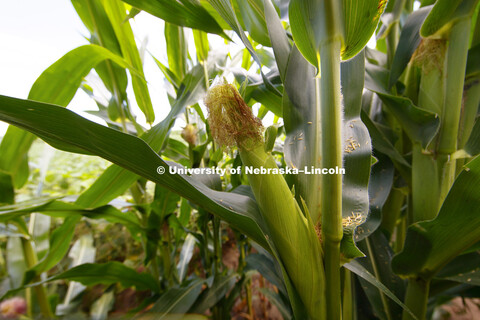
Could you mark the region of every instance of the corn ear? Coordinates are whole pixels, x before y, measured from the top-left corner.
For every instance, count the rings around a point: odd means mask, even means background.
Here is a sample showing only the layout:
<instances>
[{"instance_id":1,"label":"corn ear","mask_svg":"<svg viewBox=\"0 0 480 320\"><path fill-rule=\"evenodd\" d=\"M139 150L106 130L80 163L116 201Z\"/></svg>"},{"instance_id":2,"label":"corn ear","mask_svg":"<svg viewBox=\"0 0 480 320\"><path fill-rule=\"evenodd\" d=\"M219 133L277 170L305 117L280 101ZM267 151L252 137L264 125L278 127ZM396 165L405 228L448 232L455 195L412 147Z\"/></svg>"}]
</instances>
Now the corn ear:
<instances>
[{"instance_id":1,"label":"corn ear","mask_svg":"<svg viewBox=\"0 0 480 320\"><path fill-rule=\"evenodd\" d=\"M236 89L231 85L224 83L211 88L207 94L206 104L209 110L209 122L212 134L218 143L236 143L243 163L247 167L253 169L272 169L269 174L256 174L246 171L252 189L261 212L269 230L269 234L281 261L288 275L307 310L311 319L325 319L325 308L324 275L321 246L313 224L308 217L304 215L288 186L282 174L274 172L278 168L275 160L270 153L265 152L265 147L261 132L260 122L253 115L251 110L245 103Z\"/></svg>"}]
</instances>

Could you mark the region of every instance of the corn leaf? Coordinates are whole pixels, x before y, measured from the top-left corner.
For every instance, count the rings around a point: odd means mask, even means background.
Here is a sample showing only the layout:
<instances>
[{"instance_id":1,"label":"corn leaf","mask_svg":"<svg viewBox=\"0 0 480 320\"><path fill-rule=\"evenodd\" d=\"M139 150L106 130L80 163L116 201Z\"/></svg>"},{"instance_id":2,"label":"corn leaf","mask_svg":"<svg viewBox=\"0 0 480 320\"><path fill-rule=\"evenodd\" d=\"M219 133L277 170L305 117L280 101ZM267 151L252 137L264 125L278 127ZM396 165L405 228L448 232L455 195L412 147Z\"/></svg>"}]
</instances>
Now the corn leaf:
<instances>
[{"instance_id":1,"label":"corn leaf","mask_svg":"<svg viewBox=\"0 0 480 320\"><path fill-rule=\"evenodd\" d=\"M373 148L388 156L394 163L396 167L400 172L402 174L403 178L409 181L411 176L411 166L392 144L388 139L382 132L377 124L370 119L366 114L366 113L362 111L361 119L367 127L372 138Z\"/></svg>"},{"instance_id":2,"label":"corn leaf","mask_svg":"<svg viewBox=\"0 0 480 320\"><path fill-rule=\"evenodd\" d=\"M271 46L271 44L266 24L264 13L264 6L262 0L236 0L242 17L243 22L245 27L252 39L261 44L265 46Z\"/></svg>"},{"instance_id":3,"label":"corn leaf","mask_svg":"<svg viewBox=\"0 0 480 320\"><path fill-rule=\"evenodd\" d=\"M101 0L72 0L72 3L78 15L91 34L90 42L106 48L117 55L122 56L121 48L115 33L106 13L102 5ZM100 77L108 90L116 95L121 95L122 99L126 99L126 90L128 82L127 75L125 69L109 61L105 61L99 63L95 68ZM122 104L122 101L115 101L119 104Z\"/></svg>"},{"instance_id":4,"label":"corn leaf","mask_svg":"<svg viewBox=\"0 0 480 320\"><path fill-rule=\"evenodd\" d=\"M367 64L365 80L365 87L377 94L388 109L396 118L402 126L406 133L413 142L420 143L424 149L432 140L439 130L440 120L437 114L421 109L414 105L410 99L390 94L386 87L388 76L388 72L382 68L371 64Z\"/></svg>"},{"instance_id":5,"label":"corn leaf","mask_svg":"<svg viewBox=\"0 0 480 320\"><path fill-rule=\"evenodd\" d=\"M125 6L123 2L112 0L102 0L103 5L115 33L119 42L122 54L126 61L135 68L136 72L130 71L133 89L138 106L145 115L147 122L153 123L155 116L147 84L144 76L142 60L139 53L129 21L125 21L127 15Z\"/></svg>"},{"instance_id":6,"label":"corn leaf","mask_svg":"<svg viewBox=\"0 0 480 320\"><path fill-rule=\"evenodd\" d=\"M378 22L387 2L386 0L344 0L341 2L331 2L334 7L326 11L327 1L307 0L291 0L289 8L289 15L292 32L293 37L297 46L307 60L314 66L319 66L318 56L320 46L325 43L334 39L342 39L343 44L341 55L343 60L347 60L352 58L362 50L370 39L377 26ZM341 11L340 13L343 17L343 21L332 21L333 17L328 14L329 10L336 11ZM335 30L337 30L338 34L333 34L327 31L327 25L336 24Z\"/></svg>"},{"instance_id":7,"label":"corn leaf","mask_svg":"<svg viewBox=\"0 0 480 320\"><path fill-rule=\"evenodd\" d=\"M135 317L135 319L143 320L152 319L183 319L182 315L186 313L199 297L201 291L205 281L200 279L198 279L193 281L186 286L177 288L174 287L167 290L147 312L139 316Z\"/></svg>"},{"instance_id":8,"label":"corn leaf","mask_svg":"<svg viewBox=\"0 0 480 320\"><path fill-rule=\"evenodd\" d=\"M343 0L343 7L345 35L344 44L342 51L342 59L347 60L352 58L362 50L370 39L376 28L381 15L386 7L387 0Z\"/></svg>"},{"instance_id":9,"label":"corn leaf","mask_svg":"<svg viewBox=\"0 0 480 320\"><path fill-rule=\"evenodd\" d=\"M369 235L373 230L363 228L360 225L367 220L369 209L369 201L368 186L370 174L372 150L371 141L367 128L363 123L360 117L365 69L365 58L363 52L352 59L341 64L341 76L344 105L344 119L343 134L346 140L344 142L344 163L345 173L343 177L342 198L342 214L344 221L344 235L342 241L342 251L346 258L353 258L364 255L356 249L353 240L358 241Z\"/></svg>"},{"instance_id":10,"label":"corn leaf","mask_svg":"<svg viewBox=\"0 0 480 320\"><path fill-rule=\"evenodd\" d=\"M183 79L186 74L188 66L187 65L188 55L187 40L186 40L183 28L169 23L165 23L165 31L164 29L166 43L167 47L167 52L169 68L175 75L179 79Z\"/></svg>"},{"instance_id":11,"label":"corn leaf","mask_svg":"<svg viewBox=\"0 0 480 320\"><path fill-rule=\"evenodd\" d=\"M204 32L199 30L193 30L193 34L195 46L195 51L196 49L198 59L200 62L204 62L207 58L210 50L208 38L207 33Z\"/></svg>"},{"instance_id":12,"label":"corn leaf","mask_svg":"<svg viewBox=\"0 0 480 320\"><path fill-rule=\"evenodd\" d=\"M408 228L404 249L392 259L393 270L398 274L404 276L413 276L420 275L426 277L431 277L442 267L466 249L480 240L480 187L480 157L477 157L466 165L455 181L442 206L438 215L434 220L415 223Z\"/></svg>"},{"instance_id":13,"label":"corn leaf","mask_svg":"<svg viewBox=\"0 0 480 320\"><path fill-rule=\"evenodd\" d=\"M315 105L315 68L307 62L295 45L291 52L287 67L284 86L283 105L283 115L285 126L286 136L284 150L285 161L288 166L302 169L314 167L317 168L321 167L319 159L321 155L320 144L321 135L319 125L319 115L315 108L310 107ZM320 217L319 208L320 202L318 189L320 186L321 175L311 175L300 173L291 177L295 188L295 195L299 201L301 196L306 203L313 221L317 222Z\"/></svg>"},{"instance_id":14,"label":"corn leaf","mask_svg":"<svg viewBox=\"0 0 480 320\"><path fill-rule=\"evenodd\" d=\"M86 45L77 48L69 52L44 71L37 79L30 90L29 99L51 103L63 106L67 106L75 94L83 79L97 64L108 59L127 69L128 65L123 59L104 48L94 45ZM11 126L7 131L0 146L0 153L3 155L0 158L0 169L12 175L15 188L20 188L25 183L28 176L28 151L35 138L35 136L18 128ZM71 151L82 152L72 146Z\"/></svg>"},{"instance_id":15,"label":"corn leaf","mask_svg":"<svg viewBox=\"0 0 480 320\"><path fill-rule=\"evenodd\" d=\"M70 244L75 233L75 228L81 217L82 216L70 216L65 218L62 224L52 232L49 238L49 248L47 254L32 268L25 273L24 284L28 283L38 275L49 270L59 263L67 253L70 248Z\"/></svg>"},{"instance_id":16,"label":"corn leaf","mask_svg":"<svg viewBox=\"0 0 480 320\"><path fill-rule=\"evenodd\" d=\"M229 275L219 275L214 277L213 281L209 287L202 293L197 302L189 311L191 313L197 313L202 314L223 299L232 288L235 284L238 279L239 275L237 274L231 274Z\"/></svg>"},{"instance_id":17,"label":"corn leaf","mask_svg":"<svg viewBox=\"0 0 480 320\"><path fill-rule=\"evenodd\" d=\"M316 67L320 64L317 57L317 50L315 42L314 28L307 22L314 19L317 13L312 6L311 1L297 0L291 0L289 6L289 20L293 38L298 49L309 63ZM318 15L318 19L326 18Z\"/></svg>"},{"instance_id":18,"label":"corn leaf","mask_svg":"<svg viewBox=\"0 0 480 320\"><path fill-rule=\"evenodd\" d=\"M474 156L480 154L480 118L477 118L471 134L464 148L464 149L469 155Z\"/></svg>"},{"instance_id":19,"label":"corn leaf","mask_svg":"<svg viewBox=\"0 0 480 320\"><path fill-rule=\"evenodd\" d=\"M259 226L262 222L256 203L247 197L236 194L214 191L188 176L168 173L169 167L143 140L102 126L87 120L66 109L53 105L32 101L0 96L0 120L13 124L36 134L48 143L61 149L65 146L73 145L77 148L103 157L137 174L162 185L192 201L196 202L210 212L214 213L268 249L265 238ZM163 168L167 174L161 175L157 173L158 168Z\"/></svg>"},{"instance_id":20,"label":"corn leaf","mask_svg":"<svg viewBox=\"0 0 480 320\"><path fill-rule=\"evenodd\" d=\"M93 219L104 219L112 223L120 223L124 225L134 234L141 232L140 222L135 215L128 213L123 213L117 209L111 206L104 206L92 209L88 209L78 205L62 201L49 198L40 198L30 201L21 202L14 205L0 207L0 222L4 223L25 215L36 212L53 217L58 217L67 218L73 215L80 216L84 216Z\"/></svg>"},{"instance_id":21,"label":"corn leaf","mask_svg":"<svg viewBox=\"0 0 480 320\"><path fill-rule=\"evenodd\" d=\"M14 202L14 188L12 179L11 175L0 172L0 204L10 204Z\"/></svg>"},{"instance_id":22,"label":"corn leaf","mask_svg":"<svg viewBox=\"0 0 480 320\"><path fill-rule=\"evenodd\" d=\"M409 15L402 29L392 65L391 67L388 88L394 87L394 85L400 77L407 66L411 58L421 41L420 33L420 29L425 19L431 10L431 6L427 7L424 7L416 11Z\"/></svg>"},{"instance_id":23,"label":"corn leaf","mask_svg":"<svg viewBox=\"0 0 480 320\"><path fill-rule=\"evenodd\" d=\"M43 281L22 286L8 291L0 298L3 299L7 296L12 295L24 289L33 287L56 280L67 280L79 282L87 286L99 284L109 285L118 283L124 287L134 287L138 290L149 290L158 293L160 290L155 279L152 275L145 273L139 273L121 263L116 261L113 261L102 264L96 264L88 263L77 266L58 274Z\"/></svg>"},{"instance_id":24,"label":"corn leaf","mask_svg":"<svg viewBox=\"0 0 480 320\"><path fill-rule=\"evenodd\" d=\"M370 211L367 220L361 226L357 228L357 233L358 239L354 238L357 242L364 234L368 234L377 229L382 222L382 210L388 198L393 185L394 177L394 166L391 160L385 155L379 152L375 152L375 157L379 160L372 167L368 186ZM364 231L363 235L361 231Z\"/></svg>"},{"instance_id":25,"label":"corn leaf","mask_svg":"<svg viewBox=\"0 0 480 320\"><path fill-rule=\"evenodd\" d=\"M364 267L363 267L358 261L354 260L344 265L349 270L354 273L380 290L387 296L397 304L401 306L405 310L406 310L414 320L418 318L410 311L406 305L402 303L400 299L389 289L383 284L373 275Z\"/></svg>"},{"instance_id":26,"label":"corn leaf","mask_svg":"<svg viewBox=\"0 0 480 320\"><path fill-rule=\"evenodd\" d=\"M182 0L178 1L164 0L125 0L123 1L137 8L145 11L153 15L170 23L195 29L202 30L209 33L224 35L223 30L216 21L199 2L198 0Z\"/></svg>"},{"instance_id":27,"label":"corn leaf","mask_svg":"<svg viewBox=\"0 0 480 320\"><path fill-rule=\"evenodd\" d=\"M283 27L280 19L271 0L265 0L264 6L265 18L268 31L272 45L273 50L275 55L277 66L282 82L285 82L285 75L289 58L291 47L289 40Z\"/></svg>"},{"instance_id":28,"label":"corn leaf","mask_svg":"<svg viewBox=\"0 0 480 320\"><path fill-rule=\"evenodd\" d=\"M423 24L420 32L422 37L433 37L448 36L450 28L458 21L463 19L470 18L473 14L478 0L437 0L430 13Z\"/></svg>"},{"instance_id":29,"label":"corn leaf","mask_svg":"<svg viewBox=\"0 0 480 320\"><path fill-rule=\"evenodd\" d=\"M480 285L480 253L476 252L470 252L472 253L463 254L457 257L450 262L443 268L439 272L435 277L435 279L441 279L459 282L477 286Z\"/></svg>"}]
</instances>

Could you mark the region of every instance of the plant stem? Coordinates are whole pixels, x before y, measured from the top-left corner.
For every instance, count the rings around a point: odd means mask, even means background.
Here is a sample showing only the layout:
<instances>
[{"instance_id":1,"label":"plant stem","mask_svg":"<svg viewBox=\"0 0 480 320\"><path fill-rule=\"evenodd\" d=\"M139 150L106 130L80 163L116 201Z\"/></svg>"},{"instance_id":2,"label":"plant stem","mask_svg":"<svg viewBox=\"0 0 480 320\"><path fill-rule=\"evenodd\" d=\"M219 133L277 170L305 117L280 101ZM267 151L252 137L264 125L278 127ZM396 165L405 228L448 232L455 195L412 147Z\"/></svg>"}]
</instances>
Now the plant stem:
<instances>
[{"instance_id":1,"label":"plant stem","mask_svg":"<svg viewBox=\"0 0 480 320\"><path fill-rule=\"evenodd\" d=\"M412 216L414 222L434 219L438 213L439 205L438 200L439 188L437 167L437 163L433 158L431 154L424 154L421 145L417 143L413 144L412 156L412 202L413 212Z\"/></svg>"},{"instance_id":2,"label":"plant stem","mask_svg":"<svg viewBox=\"0 0 480 320\"><path fill-rule=\"evenodd\" d=\"M167 221L165 221L161 231L161 251L163 262L163 266L164 276L168 283L170 287L174 285L174 280L172 272L172 264L170 246L171 241L170 236L170 231L169 226Z\"/></svg>"},{"instance_id":3,"label":"plant stem","mask_svg":"<svg viewBox=\"0 0 480 320\"><path fill-rule=\"evenodd\" d=\"M401 211L405 201L405 194L396 187L392 188L388 197L382 209L382 216L381 228L387 232L389 240L391 240L393 234L396 226L401 215Z\"/></svg>"},{"instance_id":4,"label":"plant stem","mask_svg":"<svg viewBox=\"0 0 480 320\"><path fill-rule=\"evenodd\" d=\"M342 320L354 320L355 318L354 307L355 309L354 294L353 288L352 277L351 273L347 268L342 268L343 272L343 288L342 311Z\"/></svg>"},{"instance_id":5,"label":"plant stem","mask_svg":"<svg viewBox=\"0 0 480 320\"><path fill-rule=\"evenodd\" d=\"M427 305L429 293L430 280L426 280L421 278L409 278L408 283L405 301L406 306L411 310L418 320L422 320L425 319L427 309ZM404 311L403 314L402 320L413 320L413 318L408 312Z\"/></svg>"},{"instance_id":6,"label":"plant stem","mask_svg":"<svg viewBox=\"0 0 480 320\"><path fill-rule=\"evenodd\" d=\"M246 293L247 309L251 319L254 319L254 313L252 301L252 283L251 279L248 279L246 283L246 288L245 286Z\"/></svg>"},{"instance_id":7,"label":"plant stem","mask_svg":"<svg viewBox=\"0 0 480 320\"><path fill-rule=\"evenodd\" d=\"M458 149L464 148L471 134L475 121L478 108L480 101L480 80L478 76L473 79L469 80L465 83L465 88L463 97L463 101L464 101L461 115L459 132L458 143Z\"/></svg>"},{"instance_id":8,"label":"plant stem","mask_svg":"<svg viewBox=\"0 0 480 320\"><path fill-rule=\"evenodd\" d=\"M403 217L397 226L396 231L396 236L395 241L394 252L397 253L403 250L404 243L406 235L407 223L407 217Z\"/></svg>"},{"instance_id":9,"label":"plant stem","mask_svg":"<svg viewBox=\"0 0 480 320\"><path fill-rule=\"evenodd\" d=\"M426 220L430 220L436 217L440 204L438 200L440 192L439 184L438 162L435 158L434 142L427 146L429 152L424 152L422 146L418 143L413 144L412 171L412 223ZM423 62L418 98L418 107L438 114L442 113L444 100L442 95L438 93L438 88L443 88L443 73L440 66L443 64L443 42L428 40L423 41L423 49L434 56L431 60Z\"/></svg>"},{"instance_id":10,"label":"plant stem","mask_svg":"<svg viewBox=\"0 0 480 320\"><path fill-rule=\"evenodd\" d=\"M45 287L41 284L34 287L38 304L40 308L42 314L44 318L50 319L55 317L51 309L50 302L49 304L48 298ZM29 239L22 237L21 242L24 253L26 264L29 269L36 265L38 261L37 260L36 254L31 243ZM38 274L33 280L35 282L39 282L42 280ZM31 302L30 300L29 309L31 306Z\"/></svg>"},{"instance_id":11,"label":"plant stem","mask_svg":"<svg viewBox=\"0 0 480 320\"><path fill-rule=\"evenodd\" d=\"M215 275L220 274L221 270L221 247L220 226L220 219L216 216L212 215L213 231L214 253L214 261Z\"/></svg>"},{"instance_id":12,"label":"plant stem","mask_svg":"<svg viewBox=\"0 0 480 320\"><path fill-rule=\"evenodd\" d=\"M470 31L471 19L463 19L453 25L450 32L444 73L445 81L445 85L443 94L445 103L443 111L438 145L437 149L438 153L443 155L440 170L441 175L440 200L440 204L444 200L455 178L455 161L450 157L457 149L459 126L460 118L462 107L462 100L466 63L469 43L469 39L468 35Z\"/></svg>"},{"instance_id":13,"label":"plant stem","mask_svg":"<svg viewBox=\"0 0 480 320\"><path fill-rule=\"evenodd\" d=\"M338 39L323 44L320 49L321 63L321 79L316 78L317 89L320 85L320 95L322 139L322 167L329 168L342 167L343 161L342 144L342 114L340 84L340 55L341 43ZM342 222L342 175L324 175L322 179L321 197L322 227L322 236L325 254L327 319L341 319L340 251L340 243L343 235Z\"/></svg>"}]
</instances>

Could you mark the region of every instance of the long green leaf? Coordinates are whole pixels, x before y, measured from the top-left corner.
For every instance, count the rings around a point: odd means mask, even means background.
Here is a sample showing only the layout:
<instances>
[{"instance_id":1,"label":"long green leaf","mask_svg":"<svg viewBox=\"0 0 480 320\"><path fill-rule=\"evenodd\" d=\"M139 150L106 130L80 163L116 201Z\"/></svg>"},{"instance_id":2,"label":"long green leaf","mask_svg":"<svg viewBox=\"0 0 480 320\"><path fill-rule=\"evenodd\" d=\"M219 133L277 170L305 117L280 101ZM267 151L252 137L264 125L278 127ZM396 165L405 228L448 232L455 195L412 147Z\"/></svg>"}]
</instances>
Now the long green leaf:
<instances>
[{"instance_id":1,"label":"long green leaf","mask_svg":"<svg viewBox=\"0 0 480 320\"><path fill-rule=\"evenodd\" d=\"M430 221L415 223L408 228L404 248L400 253L393 258L392 263L393 270L400 275L407 276L421 275L425 277L431 277L443 266L463 251L480 240L480 156L476 158L467 164L455 181L442 206L439 213L435 219Z\"/></svg>"},{"instance_id":2,"label":"long green leaf","mask_svg":"<svg viewBox=\"0 0 480 320\"><path fill-rule=\"evenodd\" d=\"M153 306L153 307L144 314L135 318L140 320L159 319L183 319L182 315L188 311L198 298L205 280L193 280L187 287L173 288L168 289Z\"/></svg>"},{"instance_id":3,"label":"long green leaf","mask_svg":"<svg viewBox=\"0 0 480 320\"><path fill-rule=\"evenodd\" d=\"M318 67L319 62L317 56L317 48L315 42L315 38L314 29L309 23L310 20L314 20L317 13L313 6L312 1L296 0L291 0L289 6L289 14L290 26L292 30L293 39L295 40L295 45L309 63L310 62L313 66ZM319 14L317 20L322 18Z\"/></svg>"},{"instance_id":4,"label":"long green leaf","mask_svg":"<svg viewBox=\"0 0 480 320\"><path fill-rule=\"evenodd\" d=\"M286 71L291 48L289 41L280 19L278 16L274 6L270 0L265 0L264 5L265 19L276 60L278 69L283 83L285 80L285 75Z\"/></svg>"},{"instance_id":5,"label":"long green leaf","mask_svg":"<svg viewBox=\"0 0 480 320\"><path fill-rule=\"evenodd\" d=\"M310 168L312 166L317 168L321 166L319 158L321 156L320 145L319 147L321 137L319 119L320 116L315 108L311 107L315 105L315 85L314 81L315 73L315 68L307 62L295 45L291 52L287 67L284 86L285 92L283 99L283 116L285 125L286 137L284 149L285 162L288 166L302 169L306 167ZM296 197L302 198L306 201L312 220L316 222L320 218L319 207L320 202L318 189L320 186L321 175L309 175L301 173L292 177L295 188Z\"/></svg>"},{"instance_id":6,"label":"long green leaf","mask_svg":"<svg viewBox=\"0 0 480 320\"><path fill-rule=\"evenodd\" d=\"M343 178L342 197L342 214L344 221L344 233L341 246L342 252L346 258L353 258L364 255L355 247L354 240L358 241L369 235L373 231L359 226L367 220L369 209L369 201L368 186L370 174L372 150L371 141L367 128L360 118L365 68L365 58L363 52L352 59L341 64L341 78L344 95L344 120L343 133L345 138L344 161L345 174Z\"/></svg>"},{"instance_id":7,"label":"long green leaf","mask_svg":"<svg viewBox=\"0 0 480 320\"><path fill-rule=\"evenodd\" d=\"M380 290L387 296L409 313L414 319L418 318L409 310L407 306L400 301L399 298L394 295L391 290L390 290L384 285L374 276L357 261L354 260L344 265L345 267L363 279L367 281L376 287Z\"/></svg>"},{"instance_id":8,"label":"long green leaf","mask_svg":"<svg viewBox=\"0 0 480 320\"><path fill-rule=\"evenodd\" d=\"M439 130L440 122L438 115L429 111L421 109L414 105L410 99L393 95L386 89L387 85L388 74L385 69L375 66L371 64L367 64L365 80L365 87L377 94L388 109L396 118L402 126L406 133L412 141L420 143L424 149L432 140Z\"/></svg>"},{"instance_id":9,"label":"long green leaf","mask_svg":"<svg viewBox=\"0 0 480 320\"><path fill-rule=\"evenodd\" d=\"M92 35L90 40L92 44L96 44L106 48L117 55L122 56L121 48L112 26L104 9L100 0L71 0L76 11L84 24ZM116 98L121 94L126 99L126 90L128 81L125 69L113 64L109 60L98 64L95 69L107 88ZM122 101L117 101L120 105Z\"/></svg>"},{"instance_id":10,"label":"long green leaf","mask_svg":"<svg viewBox=\"0 0 480 320\"><path fill-rule=\"evenodd\" d=\"M447 35L454 24L458 21L466 18L471 17L479 0L437 0L434 6L422 26L420 31L422 37L437 37Z\"/></svg>"},{"instance_id":11,"label":"long green leaf","mask_svg":"<svg viewBox=\"0 0 480 320\"><path fill-rule=\"evenodd\" d=\"M117 209L111 206L104 206L92 209L87 209L79 205L48 198L44 199L40 198L29 201L22 202L12 205L0 207L0 222L7 222L28 214L35 212L41 213L50 216L67 218L73 215L84 216L93 219L104 219L113 223L120 223L127 227L133 234L141 231L140 223L135 215L128 213L123 213Z\"/></svg>"},{"instance_id":12,"label":"long green leaf","mask_svg":"<svg viewBox=\"0 0 480 320\"><path fill-rule=\"evenodd\" d=\"M477 252L471 252L473 253L464 254L459 256L446 265L434 278L448 280L474 285L480 285L480 254Z\"/></svg>"},{"instance_id":13,"label":"long green leaf","mask_svg":"<svg viewBox=\"0 0 480 320\"><path fill-rule=\"evenodd\" d=\"M146 273L139 273L119 262L114 261L103 264L83 264L68 270L48 279L48 281L60 280L64 279L79 282L85 285L105 284L108 285L118 283L125 287L135 287L139 290L151 290L158 293L159 289L156 284L157 283L151 275Z\"/></svg>"},{"instance_id":14,"label":"long green leaf","mask_svg":"<svg viewBox=\"0 0 480 320\"><path fill-rule=\"evenodd\" d=\"M367 127L372 138L373 148L389 156L390 158L395 164L397 168L405 179L409 182L411 174L410 175L411 168L410 164L404 158L381 131L376 123L371 120L366 114L365 112L362 112L361 117L362 120Z\"/></svg>"},{"instance_id":15,"label":"long green leaf","mask_svg":"<svg viewBox=\"0 0 480 320\"><path fill-rule=\"evenodd\" d=\"M122 54L126 61L135 68L136 72L130 71L133 89L138 106L145 115L147 122L153 123L155 116L146 80L144 79L143 64L134 37L129 21L125 21L127 15L125 6L122 2L114 0L102 0L103 5L109 19L119 42Z\"/></svg>"},{"instance_id":16,"label":"long green leaf","mask_svg":"<svg viewBox=\"0 0 480 320\"><path fill-rule=\"evenodd\" d=\"M374 32L376 28L381 15L386 6L387 0L343 0L344 25L345 29L345 42L342 51L342 59L346 60L350 59L359 53L364 48Z\"/></svg>"},{"instance_id":17,"label":"long green leaf","mask_svg":"<svg viewBox=\"0 0 480 320\"><path fill-rule=\"evenodd\" d=\"M400 77L407 66L413 54L420 43L421 39L420 34L420 29L424 21L431 9L430 5L429 7L424 7L416 11L409 15L401 32L398 44L392 64L390 74L388 87L391 88Z\"/></svg>"},{"instance_id":18,"label":"long green leaf","mask_svg":"<svg viewBox=\"0 0 480 320\"><path fill-rule=\"evenodd\" d=\"M199 313L201 314L216 304L222 299L226 297L227 294L232 288L235 284L239 276L236 274L229 274L231 275L224 276L220 275L214 278L211 286L203 292L199 299L192 308L189 312L195 313Z\"/></svg>"},{"instance_id":19,"label":"long green leaf","mask_svg":"<svg viewBox=\"0 0 480 320\"><path fill-rule=\"evenodd\" d=\"M187 45L187 40L184 33L183 27L176 26L169 23L165 23L165 39L167 48L167 52L169 68L175 75L177 78L182 79L185 77L187 70L188 50Z\"/></svg>"},{"instance_id":20,"label":"long green leaf","mask_svg":"<svg viewBox=\"0 0 480 320\"><path fill-rule=\"evenodd\" d=\"M198 0L182 0L178 1L164 0L122 0L125 2L135 7L145 11L168 22L180 26L184 26L205 31L206 32L224 35L223 30L215 20L199 2Z\"/></svg>"},{"instance_id":21,"label":"long green leaf","mask_svg":"<svg viewBox=\"0 0 480 320\"><path fill-rule=\"evenodd\" d=\"M12 179L11 175L0 172L0 204L10 204L14 202L14 188Z\"/></svg>"},{"instance_id":22,"label":"long green leaf","mask_svg":"<svg viewBox=\"0 0 480 320\"><path fill-rule=\"evenodd\" d=\"M360 249L366 254L366 257L355 260L372 274L375 278L389 289L397 297L402 301L405 295L406 283L391 270L390 263L393 252L382 230L378 230L363 241L358 244ZM361 277L359 277L360 284L375 312L381 319L400 319L402 310L398 305L385 298L385 293L374 285Z\"/></svg>"},{"instance_id":23,"label":"long green leaf","mask_svg":"<svg viewBox=\"0 0 480 320\"><path fill-rule=\"evenodd\" d=\"M389 196L394 180L394 167L388 156L376 151L375 156L378 162L374 164L371 170L371 174L368 185L370 205L370 212L367 221L360 227L358 229L362 228L367 234L377 229L382 222L382 210ZM356 230L361 237L360 230Z\"/></svg>"},{"instance_id":24,"label":"long green leaf","mask_svg":"<svg viewBox=\"0 0 480 320\"><path fill-rule=\"evenodd\" d=\"M229 193L214 191L190 177L177 174L168 174L169 165L162 160L143 140L102 126L87 120L68 110L52 105L32 101L0 96L0 120L8 122L35 133L47 142L55 144L59 141L64 145L72 145L105 158L135 173L162 185L201 205L207 210L218 215L233 226L249 236L263 246L268 248L263 234L259 227L262 222L256 203L247 197ZM160 167L168 173L161 175L157 173Z\"/></svg>"},{"instance_id":25,"label":"long green leaf","mask_svg":"<svg viewBox=\"0 0 480 320\"><path fill-rule=\"evenodd\" d=\"M334 39L342 39L343 44L341 54L344 61L352 58L362 50L370 39L376 28L378 22L387 2L386 0L347 0L331 2L326 1L306 0L290 0L289 13L292 34L296 44L306 59L313 65L319 67L318 55L320 46ZM328 14L329 10L336 12L344 18L342 22ZM336 24L333 30L337 30L337 35L327 31L327 25L332 25ZM334 6L334 8L326 8L330 5ZM335 17L339 16L334 14Z\"/></svg>"},{"instance_id":26,"label":"long green leaf","mask_svg":"<svg viewBox=\"0 0 480 320\"><path fill-rule=\"evenodd\" d=\"M157 282L150 274L144 273L139 273L121 263L116 261L112 261L104 264L95 264L89 263L80 265L72 268L64 272L60 273L41 282L22 286L11 290L4 294L1 299L14 294L26 288L34 287L44 283L46 283L58 280L67 280L79 282L87 286L99 284L109 285L118 283L125 287L134 287L138 290L150 290L156 293L160 292L160 288L157 286Z\"/></svg>"},{"instance_id":27,"label":"long green leaf","mask_svg":"<svg viewBox=\"0 0 480 320\"><path fill-rule=\"evenodd\" d=\"M86 45L77 48L69 52L44 71L35 82L30 91L29 95L29 99L51 103L63 106L67 106L77 91L84 77L99 63L107 59L111 60L125 68L129 67L125 60L106 49L95 45ZM7 131L0 146L0 168L12 175L15 187L18 188L23 185L28 177L28 161L27 154L35 137L31 134L15 127L10 127ZM71 146L71 151L80 152L78 148Z\"/></svg>"},{"instance_id":28,"label":"long green leaf","mask_svg":"<svg viewBox=\"0 0 480 320\"><path fill-rule=\"evenodd\" d=\"M253 40L265 46L271 46L271 42L269 37L264 14L264 6L262 0L236 0L246 29L249 33Z\"/></svg>"}]
</instances>

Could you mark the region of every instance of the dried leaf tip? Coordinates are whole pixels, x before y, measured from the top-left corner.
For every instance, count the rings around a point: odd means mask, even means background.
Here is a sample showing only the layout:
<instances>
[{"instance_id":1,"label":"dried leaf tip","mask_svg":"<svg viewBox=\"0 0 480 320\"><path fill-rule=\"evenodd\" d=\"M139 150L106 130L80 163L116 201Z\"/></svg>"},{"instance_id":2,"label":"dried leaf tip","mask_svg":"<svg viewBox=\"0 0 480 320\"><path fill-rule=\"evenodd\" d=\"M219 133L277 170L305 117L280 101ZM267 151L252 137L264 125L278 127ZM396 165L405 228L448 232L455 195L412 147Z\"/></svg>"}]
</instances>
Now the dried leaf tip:
<instances>
[{"instance_id":1,"label":"dried leaf tip","mask_svg":"<svg viewBox=\"0 0 480 320\"><path fill-rule=\"evenodd\" d=\"M235 87L225 81L212 87L208 91L204 102L208 109L209 115L209 124L211 133L216 142L225 146L232 146L236 145L240 148L246 149L250 149L262 142L262 125L260 120L254 116L251 109L245 102Z\"/></svg>"}]
</instances>

